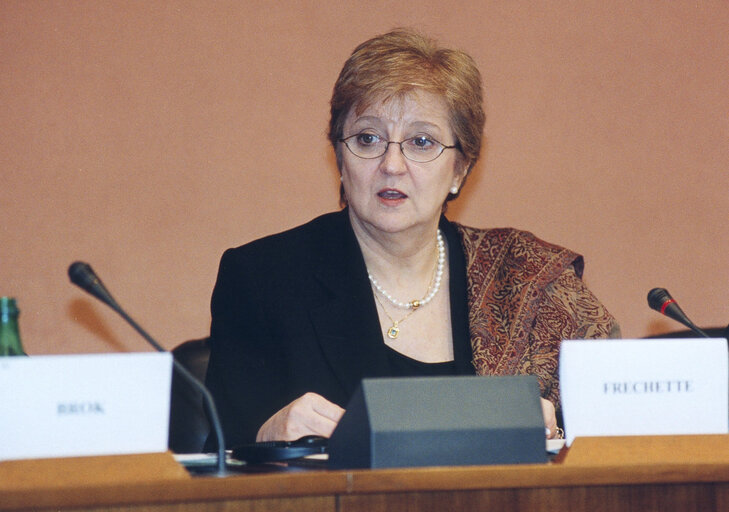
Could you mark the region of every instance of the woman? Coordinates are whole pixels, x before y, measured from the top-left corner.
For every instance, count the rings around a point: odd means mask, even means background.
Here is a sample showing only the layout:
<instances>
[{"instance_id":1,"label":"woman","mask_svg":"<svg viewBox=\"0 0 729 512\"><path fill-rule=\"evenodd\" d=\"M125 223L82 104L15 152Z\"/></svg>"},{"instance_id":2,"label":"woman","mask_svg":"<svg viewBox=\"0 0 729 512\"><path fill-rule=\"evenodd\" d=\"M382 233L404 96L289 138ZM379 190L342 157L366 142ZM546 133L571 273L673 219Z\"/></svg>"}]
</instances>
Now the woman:
<instances>
[{"instance_id":1,"label":"woman","mask_svg":"<svg viewBox=\"0 0 729 512\"><path fill-rule=\"evenodd\" d=\"M329 136L341 176L342 211L325 215L297 228L225 252L212 299L211 356L207 381L216 399L229 445L268 440L290 440L312 434L330 436L355 388L364 377L423 375L488 375L535 374L539 379L548 438L556 435L555 405L559 403L557 372L558 343L565 338L616 337L618 328L613 318L581 282L582 260L577 254L513 229L481 230L453 224L443 216L447 201L457 197L479 155L484 122L480 75L471 58L462 52L440 48L432 41L408 30L397 30L364 42L348 58L333 90Z\"/></svg>"}]
</instances>

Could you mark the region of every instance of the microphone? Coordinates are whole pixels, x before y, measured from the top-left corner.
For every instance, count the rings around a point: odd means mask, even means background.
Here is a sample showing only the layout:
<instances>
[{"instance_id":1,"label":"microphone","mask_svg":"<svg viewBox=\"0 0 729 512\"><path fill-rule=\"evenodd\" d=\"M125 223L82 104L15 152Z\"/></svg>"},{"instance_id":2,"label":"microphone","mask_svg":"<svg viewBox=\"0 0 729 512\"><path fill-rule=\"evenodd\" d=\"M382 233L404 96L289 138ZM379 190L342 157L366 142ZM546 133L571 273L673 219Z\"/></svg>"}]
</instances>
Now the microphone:
<instances>
[{"instance_id":1,"label":"microphone","mask_svg":"<svg viewBox=\"0 0 729 512\"><path fill-rule=\"evenodd\" d=\"M682 310L666 289L662 288L653 288L648 294L647 298L649 306L660 313L673 319L684 325L690 329L695 333L702 337L711 338L708 334L695 325Z\"/></svg>"},{"instance_id":2,"label":"microphone","mask_svg":"<svg viewBox=\"0 0 729 512\"><path fill-rule=\"evenodd\" d=\"M68 270L69 277L72 282L107 305L125 319L152 347L161 352L167 351L158 343L121 308L108 291L89 264L78 261L71 264ZM222 427L218 416L213 397L206 386L173 357L173 368L181 377L201 393L215 433L218 445L216 476L225 476L229 474L226 465L225 445Z\"/></svg>"}]
</instances>

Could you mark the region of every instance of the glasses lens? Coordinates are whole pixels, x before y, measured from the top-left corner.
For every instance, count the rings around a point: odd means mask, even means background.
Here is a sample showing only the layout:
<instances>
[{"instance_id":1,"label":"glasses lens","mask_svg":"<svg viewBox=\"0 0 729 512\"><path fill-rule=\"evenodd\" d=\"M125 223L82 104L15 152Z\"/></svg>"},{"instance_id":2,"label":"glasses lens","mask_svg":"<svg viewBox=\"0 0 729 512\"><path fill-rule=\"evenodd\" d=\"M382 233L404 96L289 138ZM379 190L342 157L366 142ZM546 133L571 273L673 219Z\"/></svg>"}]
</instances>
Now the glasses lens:
<instances>
[{"instance_id":1,"label":"glasses lens","mask_svg":"<svg viewBox=\"0 0 729 512\"><path fill-rule=\"evenodd\" d=\"M386 152L387 146L387 142L376 134L368 133L359 133L344 140L348 148L357 156L364 158L375 158L380 156Z\"/></svg>"},{"instance_id":2,"label":"glasses lens","mask_svg":"<svg viewBox=\"0 0 729 512\"><path fill-rule=\"evenodd\" d=\"M403 141L401 145L403 154L409 159L416 162L428 162L438 157L443 150L444 146L439 142L424 136L418 136Z\"/></svg>"}]
</instances>

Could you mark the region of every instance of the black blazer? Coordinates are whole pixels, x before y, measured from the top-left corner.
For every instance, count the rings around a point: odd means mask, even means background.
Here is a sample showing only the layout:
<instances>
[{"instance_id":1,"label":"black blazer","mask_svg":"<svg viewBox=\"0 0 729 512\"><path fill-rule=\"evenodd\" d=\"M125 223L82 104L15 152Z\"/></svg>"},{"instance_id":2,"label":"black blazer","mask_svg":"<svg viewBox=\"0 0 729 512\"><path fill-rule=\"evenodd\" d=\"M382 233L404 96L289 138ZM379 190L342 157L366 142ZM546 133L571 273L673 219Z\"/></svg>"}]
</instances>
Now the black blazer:
<instances>
[{"instance_id":1,"label":"black blazer","mask_svg":"<svg viewBox=\"0 0 729 512\"><path fill-rule=\"evenodd\" d=\"M212 298L211 353L207 382L215 398L229 447L254 441L258 429L274 413L306 392L313 391L344 408L363 377L393 376L363 258L346 210L325 215L292 230L261 239L224 253ZM473 374L468 333L465 263L459 234L444 217L440 224L449 246L450 289L456 373Z\"/></svg>"}]
</instances>

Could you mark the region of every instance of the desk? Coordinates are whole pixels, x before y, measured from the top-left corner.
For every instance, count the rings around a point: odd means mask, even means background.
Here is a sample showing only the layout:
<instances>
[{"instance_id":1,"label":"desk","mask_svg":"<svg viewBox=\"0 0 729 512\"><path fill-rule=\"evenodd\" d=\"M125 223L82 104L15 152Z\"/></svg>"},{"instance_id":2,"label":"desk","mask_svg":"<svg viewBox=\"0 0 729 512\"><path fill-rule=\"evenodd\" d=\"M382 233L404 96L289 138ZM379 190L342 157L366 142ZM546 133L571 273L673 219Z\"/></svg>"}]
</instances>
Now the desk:
<instances>
[{"instance_id":1,"label":"desk","mask_svg":"<svg viewBox=\"0 0 729 512\"><path fill-rule=\"evenodd\" d=\"M677 438L660 438L577 439L570 450L556 462L540 465L490 466L336 471L320 470L235 475L227 478L191 477L178 466L170 454L152 456L128 456L121 465L109 465L115 458L59 459L52 466L45 461L0 462L0 510L125 511L185 512L270 511L362 512L395 511L560 511L721 511L729 510L729 436L681 436Z\"/></svg>"}]
</instances>

